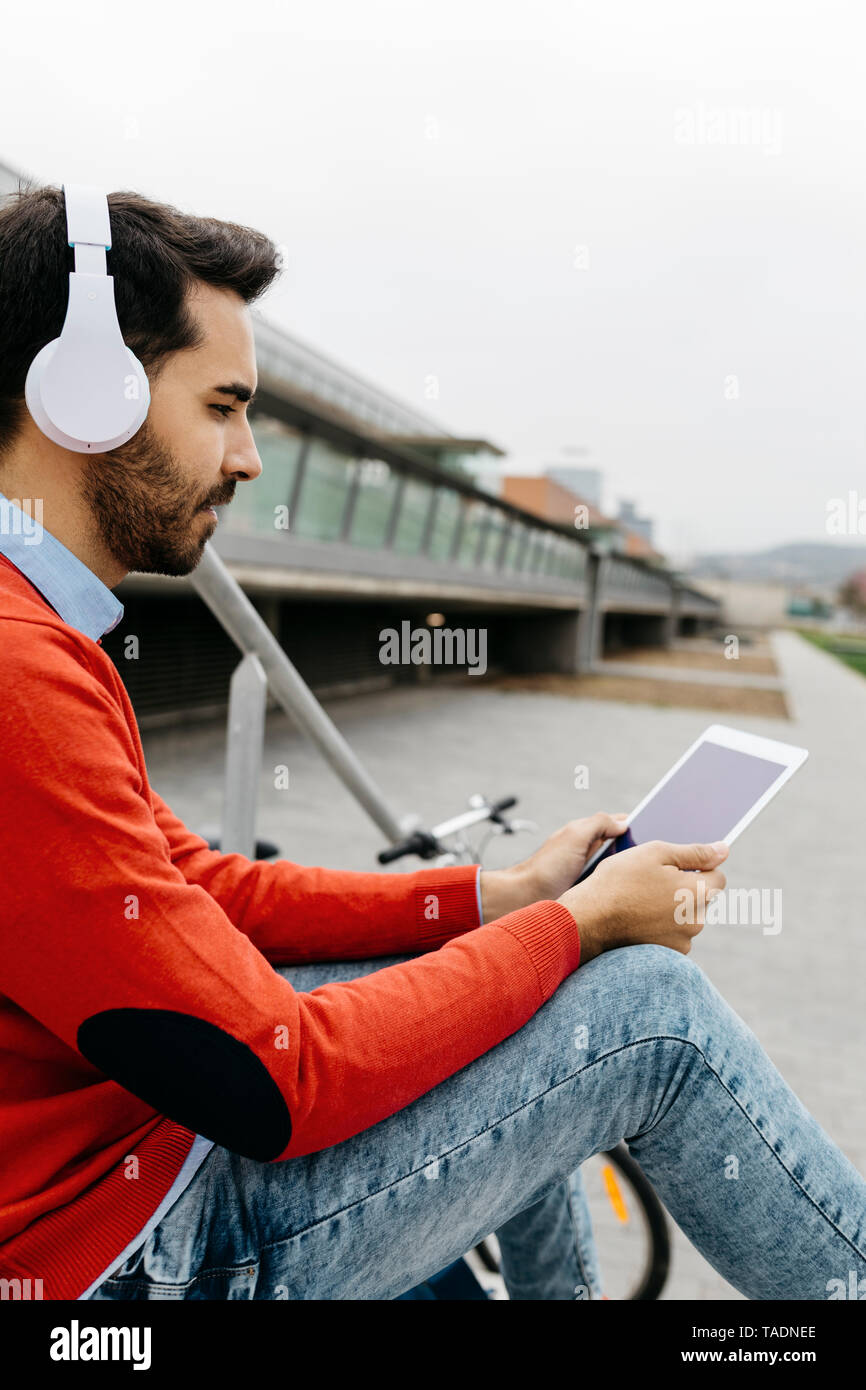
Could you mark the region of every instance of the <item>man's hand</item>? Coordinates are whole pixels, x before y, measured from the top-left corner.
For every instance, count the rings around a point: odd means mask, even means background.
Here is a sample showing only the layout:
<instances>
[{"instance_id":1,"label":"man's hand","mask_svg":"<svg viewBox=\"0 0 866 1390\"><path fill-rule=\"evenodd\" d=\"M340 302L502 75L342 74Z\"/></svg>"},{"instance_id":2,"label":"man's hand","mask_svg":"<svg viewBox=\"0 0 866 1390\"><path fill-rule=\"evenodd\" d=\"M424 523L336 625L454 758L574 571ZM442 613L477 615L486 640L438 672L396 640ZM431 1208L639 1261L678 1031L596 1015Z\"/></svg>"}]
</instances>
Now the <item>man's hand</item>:
<instances>
[{"instance_id":1,"label":"man's hand","mask_svg":"<svg viewBox=\"0 0 866 1390\"><path fill-rule=\"evenodd\" d=\"M688 955L692 940L703 927L706 904L725 886L726 879L717 867L728 855L728 846L721 842L710 844L676 844L654 841L622 851L601 862L585 882L571 888L558 899L575 918L581 941L580 965L607 950L634 944L660 944ZM702 895L696 890L701 879L706 887ZM694 896L690 902L681 896L684 892ZM682 905L692 910L677 912Z\"/></svg>"},{"instance_id":2,"label":"man's hand","mask_svg":"<svg viewBox=\"0 0 866 1390\"><path fill-rule=\"evenodd\" d=\"M587 861L606 839L613 838L625 829L627 817L600 812L593 816L569 822L546 841L536 853L523 862L505 870L481 871L481 882L483 919L486 924L509 912L542 900L557 899L572 886Z\"/></svg>"}]
</instances>

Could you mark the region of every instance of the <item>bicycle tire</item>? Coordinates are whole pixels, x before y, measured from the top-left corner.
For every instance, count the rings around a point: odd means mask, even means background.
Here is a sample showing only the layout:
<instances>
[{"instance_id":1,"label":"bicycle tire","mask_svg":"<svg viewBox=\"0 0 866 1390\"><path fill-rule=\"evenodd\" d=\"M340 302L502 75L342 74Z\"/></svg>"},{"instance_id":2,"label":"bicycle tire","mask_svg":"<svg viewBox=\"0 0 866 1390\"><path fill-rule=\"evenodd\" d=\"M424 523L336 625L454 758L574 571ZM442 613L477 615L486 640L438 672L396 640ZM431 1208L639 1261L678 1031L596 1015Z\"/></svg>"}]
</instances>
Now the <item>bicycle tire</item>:
<instances>
[{"instance_id":1,"label":"bicycle tire","mask_svg":"<svg viewBox=\"0 0 866 1390\"><path fill-rule=\"evenodd\" d=\"M669 1273L671 1248L668 1221L663 1207L653 1187L623 1142L604 1154L619 1169L630 1183L638 1200L646 1225L648 1241L648 1252L645 1266L635 1283L634 1290L629 1296L629 1301L650 1301L659 1299ZM486 1238L473 1247L487 1273L500 1274L499 1263Z\"/></svg>"},{"instance_id":2,"label":"bicycle tire","mask_svg":"<svg viewBox=\"0 0 866 1390\"><path fill-rule=\"evenodd\" d=\"M649 1242L648 1257L642 1277L629 1297L631 1301L658 1300L669 1276L671 1249L669 1224L664 1208L649 1180L624 1143L620 1143L612 1150L607 1152L607 1156L620 1170L631 1183L640 1203L641 1209L647 1223Z\"/></svg>"}]
</instances>

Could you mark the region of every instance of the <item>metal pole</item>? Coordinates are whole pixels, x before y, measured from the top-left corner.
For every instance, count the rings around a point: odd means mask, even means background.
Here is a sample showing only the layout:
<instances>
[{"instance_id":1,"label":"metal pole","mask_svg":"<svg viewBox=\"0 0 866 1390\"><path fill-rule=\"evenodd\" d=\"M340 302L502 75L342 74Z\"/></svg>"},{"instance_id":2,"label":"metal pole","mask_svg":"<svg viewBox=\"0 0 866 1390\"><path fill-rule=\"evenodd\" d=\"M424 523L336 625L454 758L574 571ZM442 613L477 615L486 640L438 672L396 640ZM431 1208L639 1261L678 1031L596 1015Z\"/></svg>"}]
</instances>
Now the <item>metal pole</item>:
<instances>
[{"instance_id":1,"label":"metal pole","mask_svg":"<svg viewBox=\"0 0 866 1390\"><path fill-rule=\"evenodd\" d=\"M387 804L383 795L321 706L241 588L211 545L207 544L198 565L190 577L193 586L243 653L256 653L266 674L270 688L282 706L319 750L329 764L388 840L395 842L420 823L415 816L398 819Z\"/></svg>"},{"instance_id":2,"label":"metal pole","mask_svg":"<svg viewBox=\"0 0 866 1390\"><path fill-rule=\"evenodd\" d=\"M261 769L267 692L267 676L257 656L249 652L240 662L231 678L227 734L224 798L220 847L222 854L239 853L251 859L255 858L258 787Z\"/></svg>"},{"instance_id":3,"label":"metal pole","mask_svg":"<svg viewBox=\"0 0 866 1390\"><path fill-rule=\"evenodd\" d=\"M591 548L588 554L587 607L581 614L579 622L579 636L580 642L579 669L584 672L592 672L603 658L604 635L604 611L602 607L607 576L609 556Z\"/></svg>"}]
</instances>

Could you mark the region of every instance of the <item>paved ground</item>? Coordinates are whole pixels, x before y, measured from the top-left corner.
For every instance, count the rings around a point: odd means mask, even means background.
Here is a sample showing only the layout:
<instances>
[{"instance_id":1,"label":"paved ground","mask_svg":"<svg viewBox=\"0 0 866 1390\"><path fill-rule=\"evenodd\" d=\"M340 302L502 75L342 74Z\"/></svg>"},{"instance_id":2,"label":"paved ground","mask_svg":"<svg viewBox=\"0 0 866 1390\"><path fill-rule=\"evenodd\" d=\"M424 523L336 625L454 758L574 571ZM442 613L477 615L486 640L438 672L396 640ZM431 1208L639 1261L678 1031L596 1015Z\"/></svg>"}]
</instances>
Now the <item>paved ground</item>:
<instances>
[{"instance_id":1,"label":"paved ground","mask_svg":"<svg viewBox=\"0 0 866 1390\"><path fill-rule=\"evenodd\" d=\"M708 928L695 941L694 957L759 1038L791 1086L859 1170L866 1173L866 1048L862 1024L866 959L866 915L863 908L866 763L866 680L791 633L776 638L776 652L793 713L792 721L745 715L729 720L738 726L808 747L810 760L735 846L727 867L729 886L782 888L783 928L775 937L743 926ZM462 687L397 691L331 704L331 714L399 810L417 810L431 823L461 808L468 793L519 794L521 812L540 822L540 833L514 842L521 858L564 821L599 808L628 811L703 728L717 718L712 713L480 688ZM382 839L316 755L296 736L282 714L269 716L265 768L284 762L290 767L290 790L275 792L270 773L262 773L259 834L277 840L284 855L297 861L353 868L371 868ZM212 726L144 735L151 781L192 828L220 821L223 729ZM665 1296L685 1299L740 1298L676 1231L673 1272ZM574 765L588 766L590 789L574 790ZM498 841L487 863L508 862Z\"/></svg>"}]
</instances>

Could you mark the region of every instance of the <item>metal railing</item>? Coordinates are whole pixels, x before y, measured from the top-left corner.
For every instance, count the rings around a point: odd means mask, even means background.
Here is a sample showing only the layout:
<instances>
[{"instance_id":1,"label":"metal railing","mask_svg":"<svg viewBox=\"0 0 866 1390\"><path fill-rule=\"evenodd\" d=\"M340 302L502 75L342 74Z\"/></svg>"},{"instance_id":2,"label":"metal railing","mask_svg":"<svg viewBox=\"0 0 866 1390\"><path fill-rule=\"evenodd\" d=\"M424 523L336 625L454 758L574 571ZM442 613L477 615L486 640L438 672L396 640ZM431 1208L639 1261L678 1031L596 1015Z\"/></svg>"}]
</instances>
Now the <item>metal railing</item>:
<instances>
[{"instance_id":1,"label":"metal railing","mask_svg":"<svg viewBox=\"0 0 866 1390\"><path fill-rule=\"evenodd\" d=\"M231 680L228 723L224 800L220 848L224 853L239 852L253 858L259 780L261 769L267 692L269 687L279 703L322 754L329 765L389 841L395 844L420 823L417 815L398 816L322 707L234 577L209 543L191 577L193 587L244 655Z\"/></svg>"},{"instance_id":2,"label":"metal railing","mask_svg":"<svg viewBox=\"0 0 866 1390\"><path fill-rule=\"evenodd\" d=\"M603 583L603 598L618 596L650 598L663 596L671 598L674 587L674 579L669 573L656 571L649 567L613 554L608 554L604 556Z\"/></svg>"}]
</instances>

